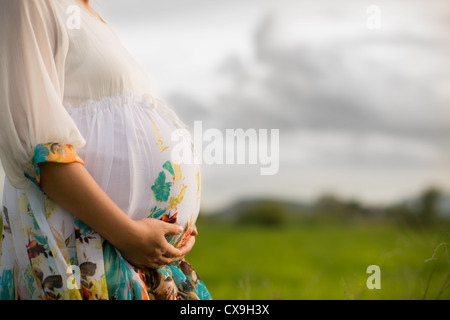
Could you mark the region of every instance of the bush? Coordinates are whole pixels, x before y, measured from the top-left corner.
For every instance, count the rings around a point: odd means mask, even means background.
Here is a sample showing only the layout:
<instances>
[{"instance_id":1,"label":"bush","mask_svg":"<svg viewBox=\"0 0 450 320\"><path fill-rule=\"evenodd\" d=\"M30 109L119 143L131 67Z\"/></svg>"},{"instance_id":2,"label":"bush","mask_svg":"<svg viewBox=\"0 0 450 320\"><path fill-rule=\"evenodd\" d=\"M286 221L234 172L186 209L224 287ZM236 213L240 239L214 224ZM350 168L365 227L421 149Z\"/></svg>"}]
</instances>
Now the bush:
<instances>
[{"instance_id":1,"label":"bush","mask_svg":"<svg viewBox=\"0 0 450 320\"><path fill-rule=\"evenodd\" d=\"M237 222L242 224L253 225L257 225L270 226L272 227L285 225L287 221L287 213L284 205L278 202L274 201L263 201L252 204L242 210L238 215Z\"/></svg>"}]
</instances>

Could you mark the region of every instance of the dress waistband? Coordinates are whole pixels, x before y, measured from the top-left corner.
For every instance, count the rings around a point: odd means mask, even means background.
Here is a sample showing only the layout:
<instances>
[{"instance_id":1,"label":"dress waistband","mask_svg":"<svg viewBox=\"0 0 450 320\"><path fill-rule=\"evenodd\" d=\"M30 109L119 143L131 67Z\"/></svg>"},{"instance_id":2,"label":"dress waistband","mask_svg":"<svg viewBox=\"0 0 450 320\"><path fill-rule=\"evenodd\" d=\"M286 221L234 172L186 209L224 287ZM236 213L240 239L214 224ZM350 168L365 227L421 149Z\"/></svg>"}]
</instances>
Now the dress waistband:
<instances>
[{"instance_id":1,"label":"dress waistband","mask_svg":"<svg viewBox=\"0 0 450 320\"><path fill-rule=\"evenodd\" d=\"M151 109L156 109L162 111L168 115L180 129L186 129L188 126L180 120L177 114L172 109L167 106L165 102L148 94L141 95L129 92L127 92L119 95L98 100L92 100L82 104L78 107L64 106L68 112L72 117L77 116L89 116L94 114L99 111L105 110L109 110L117 108L121 109L126 107L139 105Z\"/></svg>"}]
</instances>

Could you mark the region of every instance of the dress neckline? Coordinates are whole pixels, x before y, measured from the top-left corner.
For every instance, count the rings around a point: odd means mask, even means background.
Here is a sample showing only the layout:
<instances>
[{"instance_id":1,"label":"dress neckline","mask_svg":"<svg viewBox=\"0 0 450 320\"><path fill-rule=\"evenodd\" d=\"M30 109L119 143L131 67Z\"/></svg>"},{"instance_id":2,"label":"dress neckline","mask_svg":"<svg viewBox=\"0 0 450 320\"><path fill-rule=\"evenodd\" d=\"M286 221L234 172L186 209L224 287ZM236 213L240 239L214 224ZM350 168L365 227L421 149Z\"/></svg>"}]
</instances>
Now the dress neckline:
<instances>
[{"instance_id":1,"label":"dress neckline","mask_svg":"<svg viewBox=\"0 0 450 320\"><path fill-rule=\"evenodd\" d=\"M91 12L84 7L84 6L77 1L75 0L73 0L77 5L93 19L105 25L109 25L108 24L98 13L94 11L97 16L97 17Z\"/></svg>"}]
</instances>

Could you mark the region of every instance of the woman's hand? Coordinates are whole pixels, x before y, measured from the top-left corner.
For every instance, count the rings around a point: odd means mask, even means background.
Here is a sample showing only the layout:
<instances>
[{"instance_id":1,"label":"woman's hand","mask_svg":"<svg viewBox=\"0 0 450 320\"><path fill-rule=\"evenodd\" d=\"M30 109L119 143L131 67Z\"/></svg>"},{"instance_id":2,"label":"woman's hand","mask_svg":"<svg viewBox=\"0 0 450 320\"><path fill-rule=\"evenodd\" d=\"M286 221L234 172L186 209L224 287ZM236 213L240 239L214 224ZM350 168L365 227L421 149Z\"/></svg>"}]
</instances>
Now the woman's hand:
<instances>
[{"instance_id":1,"label":"woman's hand","mask_svg":"<svg viewBox=\"0 0 450 320\"><path fill-rule=\"evenodd\" d=\"M195 237L198 233L195 227L191 235L185 245L180 250L168 243L165 237L167 235L176 235L183 232L183 228L178 225L165 222L155 219L149 218L133 221L130 227L123 231L127 234L123 238L122 243L115 244L124 257L132 264L140 268L149 268L156 269L173 263L182 260L189 252L192 248L195 242Z\"/></svg>"},{"instance_id":2,"label":"woman's hand","mask_svg":"<svg viewBox=\"0 0 450 320\"><path fill-rule=\"evenodd\" d=\"M106 194L98 185L82 164L78 163L62 164L58 163L48 162L40 164L41 178L41 187L48 196L93 229L114 246L119 249L125 258L138 267L157 268L183 259L192 248L195 242L196 229L182 248L177 249L167 242L164 235L175 235L182 232L182 228L177 225L150 218L135 221L126 215Z\"/></svg>"}]
</instances>

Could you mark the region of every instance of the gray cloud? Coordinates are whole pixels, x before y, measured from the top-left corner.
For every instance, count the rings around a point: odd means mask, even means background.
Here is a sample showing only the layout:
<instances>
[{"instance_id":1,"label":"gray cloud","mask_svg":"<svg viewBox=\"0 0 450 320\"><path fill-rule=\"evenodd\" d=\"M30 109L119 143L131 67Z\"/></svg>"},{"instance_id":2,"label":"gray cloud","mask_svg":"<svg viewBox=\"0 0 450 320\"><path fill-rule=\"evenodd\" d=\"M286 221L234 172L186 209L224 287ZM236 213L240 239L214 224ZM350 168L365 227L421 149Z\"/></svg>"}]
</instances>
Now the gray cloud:
<instances>
[{"instance_id":1,"label":"gray cloud","mask_svg":"<svg viewBox=\"0 0 450 320\"><path fill-rule=\"evenodd\" d=\"M380 36L368 40L364 38L335 43L331 42L327 47L304 44L299 44L286 48L276 46L276 39L271 38L271 27L275 22L271 19L264 19L255 35L255 64L266 71L266 75L261 76L236 57L230 58L222 69L235 83L235 87L215 101L216 105L214 112L222 122L229 118L229 124L281 127L286 130L302 127L314 130L338 130L357 134L367 132L379 132L416 137L420 139L448 142L446 138L450 130L449 121L439 122L439 115L433 116L432 88L441 78L450 78L450 65L443 60L441 64L430 65L431 70L411 72L421 62L450 54L450 41L441 38L425 41L421 35L415 42L413 35L388 36L384 39ZM377 47L385 48L387 57L384 59L376 57ZM256 94L250 94L244 90L247 86L256 89ZM373 46L374 54L366 51L369 46Z\"/></svg>"},{"instance_id":2,"label":"gray cloud","mask_svg":"<svg viewBox=\"0 0 450 320\"><path fill-rule=\"evenodd\" d=\"M450 87L450 40L446 32L450 29L450 22L442 17L449 14L449 7L438 1L427 7L431 9L420 19L423 7L417 2L413 7L403 1L397 1L399 8L405 10L411 25L401 25L391 22L396 28L386 28L373 33L364 28L364 20L359 29L343 27L349 18L348 7L339 7L337 16L334 9L322 10L304 2L299 2L298 7L289 2L304 17L310 13L316 28L331 21L340 32L320 32L312 27L302 34L288 35L290 31L283 26L285 16L268 14L261 17L259 25L255 25L250 45L253 55L244 56L237 52L224 54L222 62L211 74L211 81L228 84L207 99L174 87L168 100L173 107L190 126L196 120L203 120L203 128L280 128L281 174L270 178L259 177L256 170L234 166L205 168L205 195L218 198L225 188L230 198L239 194L280 192L297 198L313 192L320 192L330 186L349 193L363 194L369 199L393 199L434 180L444 181L443 177L450 169L449 137L450 129L449 95L445 93ZM140 4L141 8L151 8L169 20L179 16L182 11L188 16L192 13L191 22L207 28L220 9L204 5L206 1L183 2L175 11L171 10L174 1L156 3L150 0L151 4ZM230 12L241 5L234 1L220 4ZM177 22L179 28L190 20L185 17ZM217 186L217 180L229 182L225 187ZM235 186L236 179L249 182ZM136 16L136 20L146 19L143 13ZM204 24L194 19L200 16ZM242 10L243 16L250 11Z\"/></svg>"},{"instance_id":3,"label":"gray cloud","mask_svg":"<svg viewBox=\"0 0 450 320\"><path fill-rule=\"evenodd\" d=\"M179 35L174 41L189 39L200 43L206 34L217 31L216 38L205 36L212 48L224 40L247 34L253 55L245 56L231 48L223 54L222 63L211 71L211 86L221 88L205 98L178 87L168 87L168 100L185 122L192 126L194 120L203 120L203 128L279 128L281 166L278 176L260 177L258 168L247 166L204 166L204 199L223 204L246 194L278 194L298 199L332 188L369 199L392 199L402 196L432 181L438 181L445 185L450 169L450 65L447 60L450 55L450 7L447 0L413 1L377 1L382 8L383 28L372 33L365 28L365 8L373 2L356 1L247 0L212 1L208 0L94 0L95 7L127 41L134 43L149 42L140 52L133 52L147 58L152 63L161 63L158 59L166 59L164 44L154 43L150 37L141 39L142 35L158 36L158 41L169 35ZM164 61L167 70L176 75L176 65L193 63L191 82L199 81L195 73L199 66L190 61ZM302 27L299 33L284 24L288 16ZM211 53L189 46L188 51L191 55L206 57Z\"/></svg>"}]
</instances>

